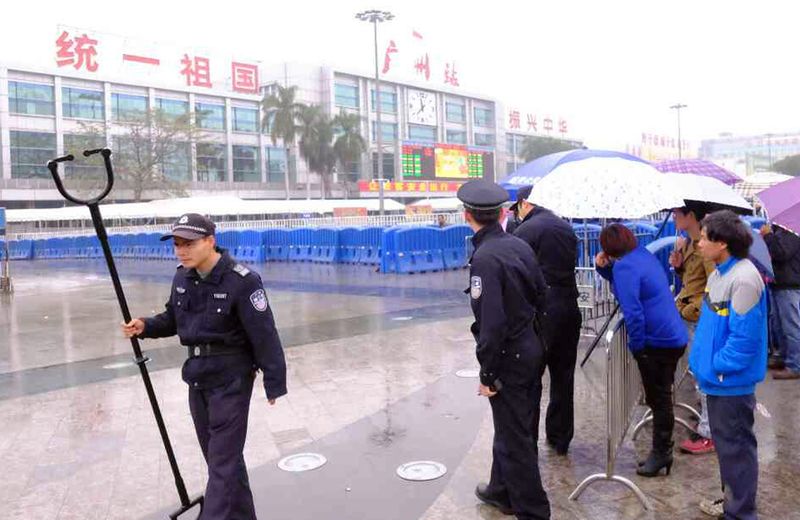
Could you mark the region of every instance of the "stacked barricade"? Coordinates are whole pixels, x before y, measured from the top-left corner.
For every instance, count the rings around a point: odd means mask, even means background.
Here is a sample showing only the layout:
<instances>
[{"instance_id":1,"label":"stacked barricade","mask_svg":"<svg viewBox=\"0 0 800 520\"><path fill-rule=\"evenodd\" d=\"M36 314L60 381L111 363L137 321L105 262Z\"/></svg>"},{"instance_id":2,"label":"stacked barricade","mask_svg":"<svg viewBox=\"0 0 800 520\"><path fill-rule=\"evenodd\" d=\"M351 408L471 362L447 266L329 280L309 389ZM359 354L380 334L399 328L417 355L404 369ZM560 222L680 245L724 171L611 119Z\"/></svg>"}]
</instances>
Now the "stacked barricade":
<instances>
[{"instance_id":1,"label":"stacked barricade","mask_svg":"<svg viewBox=\"0 0 800 520\"><path fill-rule=\"evenodd\" d=\"M265 261L270 262L288 261L289 257L290 233L288 229L271 229L262 232L262 242L264 246L264 257Z\"/></svg>"},{"instance_id":2,"label":"stacked barricade","mask_svg":"<svg viewBox=\"0 0 800 520\"><path fill-rule=\"evenodd\" d=\"M455 225L446 227L442 230L443 240L443 245L442 249L445 269L460 269L466 267L469 259L468 254L467 241L472 237L474 233L470 227L466 225Z\"/></svg>"}]
</instances>

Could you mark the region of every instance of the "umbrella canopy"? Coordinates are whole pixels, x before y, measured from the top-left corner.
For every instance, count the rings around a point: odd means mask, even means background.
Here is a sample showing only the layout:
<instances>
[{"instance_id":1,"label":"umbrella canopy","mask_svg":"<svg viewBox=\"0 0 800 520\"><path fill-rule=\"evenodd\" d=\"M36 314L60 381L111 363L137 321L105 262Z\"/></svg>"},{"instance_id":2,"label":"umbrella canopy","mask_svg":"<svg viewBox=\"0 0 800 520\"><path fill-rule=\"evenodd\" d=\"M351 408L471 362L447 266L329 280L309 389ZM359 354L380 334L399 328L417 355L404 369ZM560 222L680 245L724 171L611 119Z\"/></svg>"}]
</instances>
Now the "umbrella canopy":
<instances>
[{"instance_id":1,"label":"umbrella canopy","mask_svg":"<svg viewBox=\"0 0 800 520\"><path fill-rule=\"evenodd\" d=\"M668 208L682 207L684 202L664 175L640 158L621 153L590 150L577 150L581 158L566 161L562 160L534 186L528 201L548 208L564 217L577 218L640 218Z\"/></svg>"},{"instance_id":2,"label":"umbrella canopy","mask_svg":"<svg viewBox=\"0 0 800 520\"><path fill-rule=\"evenodd\" d=\"M763 206L767 212L768 217L772 222L781 226L797 234L800 234L800 177L795 177L758 193L757 197L761 200Z\"/></svg>"},{"instance_id":3,"label":"umbrella canopy","mask_svg":"<svg viewBox=\"0 0 800 520\"><path fill-rule=\"evenodd\" d=\"M711 162L699 159L676 159L662 161L654 164L655 168L662 172L687 173L715 178L728 185L732 185L740 182L743 180L734 173Z\"/></svg>"},{"instance_id":4,"label":"umbrella canopy","mask_svg":"<svg viewBox=\"0 0 800 520\"><path fill-rule=\"evenodd\" d=\"M509 192L510 200L516 200L517 190L522 186L534 185L558 166L573 161L583 160L590 157L621 157L626 159L639 161L646 163L643 159L619 152L600 150L577 149L545 155L523 165L498 183Z\"/></svg>"},{"instance_id":5,"label":"umbrella canopy","mask_svg":"<svg viewBox=\"0 0 800 520\"><path fill-rule=\"evenodd\" d=\"M716 178L694 174L678 173L664 173L665 177L679 195L687 202L698 202L706 204L709 212L721 209L730 209L741 214L752 214L753 208L747 201L732 188Z\"/></svg>"},{"instance_id":6,"label":"umbrella canopy","mask_svg":"<svg viewBox=\"0 0 800 520\"><path fill-rule=\"evenodd\" d=\"M774 270L772 264L771 257L767 246L763 238L760 234L758 230L751 228L753 238L753 242L750 249L749 259L754 262L754 264L769 276L774 278Z\"/></svg>"}]
</instances>

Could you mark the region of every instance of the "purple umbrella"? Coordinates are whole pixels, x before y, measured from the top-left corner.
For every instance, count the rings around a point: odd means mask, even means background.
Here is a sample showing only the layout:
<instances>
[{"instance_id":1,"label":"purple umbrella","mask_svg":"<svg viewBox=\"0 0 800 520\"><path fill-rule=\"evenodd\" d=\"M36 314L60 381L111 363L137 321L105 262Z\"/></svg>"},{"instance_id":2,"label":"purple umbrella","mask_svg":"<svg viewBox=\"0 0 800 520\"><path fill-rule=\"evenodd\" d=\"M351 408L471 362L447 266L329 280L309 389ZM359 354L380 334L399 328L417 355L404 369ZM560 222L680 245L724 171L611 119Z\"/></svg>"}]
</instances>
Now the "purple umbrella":
<instances>
[{"instance_id":1,"label":"purple umbrella","mask_svg":"<svg viewBox=\"0 0 800 520\"><path fill-rule=\"evenodd\" d=\"M652 164L655 168L662 172L683 173L688 173L715 178L728 185L732 185L742 181L742 179L734 173L711 162L699 159L675 159L673 160L667 160Z\"/></svg>"},{"instance_id":2,"label":"purple umbrella","mask_svg":"<svg viewBox=\"0 0 800 520\"><path fill-rule=\"evenodd\" d=\"M757 196L761 201L763 206L767 212L770 221L795 233L800 235L800 177L795 177L758 193Z\"/></svg>"}]
</instances>

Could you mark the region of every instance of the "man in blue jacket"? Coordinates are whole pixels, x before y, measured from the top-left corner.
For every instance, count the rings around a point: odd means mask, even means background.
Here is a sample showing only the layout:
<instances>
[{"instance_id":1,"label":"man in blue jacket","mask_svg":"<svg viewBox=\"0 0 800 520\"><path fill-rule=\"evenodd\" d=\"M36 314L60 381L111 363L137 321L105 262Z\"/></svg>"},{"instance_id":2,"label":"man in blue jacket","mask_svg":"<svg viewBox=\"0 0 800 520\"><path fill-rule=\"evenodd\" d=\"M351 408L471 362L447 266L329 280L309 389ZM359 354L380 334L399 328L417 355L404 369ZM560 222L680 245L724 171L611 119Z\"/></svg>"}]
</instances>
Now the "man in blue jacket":
<instances>
[{"instance_id":1,"label":"man in blue jacket","mask_svg":"<svg viewBox=\"0 0 800 520\"><path fill-rule=\"evenodd\" d=\"M725 519L752 520L757 519L756 502L758 474L757 441L754 432L755 385L765 378L767 359L767 313L766 292L761 276L753 264L747 259L752 240L751 232L735 214L729 211L712 213L704 219L699 248L704 258L718 266L709 278L700 318L689 360L690 366L701 389L708 397L709 420L719 462L724 498L711 503L700 503L703 511Z\"/></svg>"}]
</instances>

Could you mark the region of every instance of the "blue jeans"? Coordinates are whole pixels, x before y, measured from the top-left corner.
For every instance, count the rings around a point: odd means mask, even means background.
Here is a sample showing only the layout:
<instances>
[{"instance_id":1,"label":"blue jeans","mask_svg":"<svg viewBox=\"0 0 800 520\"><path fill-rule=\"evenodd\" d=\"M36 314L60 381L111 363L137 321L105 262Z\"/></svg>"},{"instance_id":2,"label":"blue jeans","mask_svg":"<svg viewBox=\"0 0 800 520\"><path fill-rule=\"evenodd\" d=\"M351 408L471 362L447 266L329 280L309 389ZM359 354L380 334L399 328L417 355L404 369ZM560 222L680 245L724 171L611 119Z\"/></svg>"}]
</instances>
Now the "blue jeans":
<instances>
[{"instance_id":1,"label":"blue jeans","mask_svg":"<svg viewBox=\"0 0 800 520\"><path fill-rule=\"evenodd\" d=\"M754 420L755 396L751 394L738 396L707 396L709 418L719 463L721 482L725 493L724 516L725 520L757 520L756 502L758 475L757 441L753 429Z\"/></svg>"},{"instance_id":2,"label":"blue jeans","mask_svg":"<svg viewBox=\"0 0 800 520\"><path fill-rule=\"evenodd\" d=\"M794 372L800 372L800 290L796 289L772 290L773 302L773 323L774 341L777 345L779 350L779 356L784 362L786 368Z\"/></svg>"}]
</instances>

